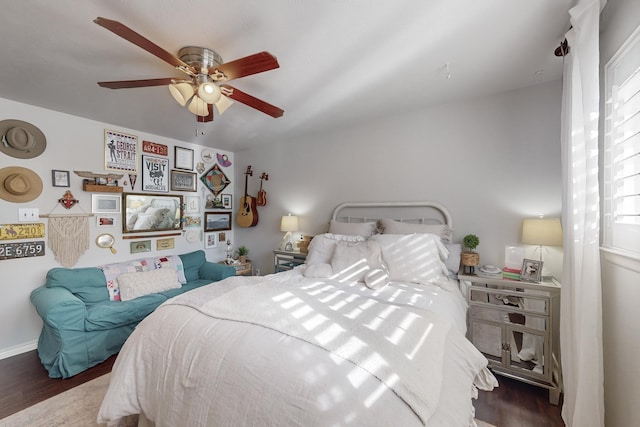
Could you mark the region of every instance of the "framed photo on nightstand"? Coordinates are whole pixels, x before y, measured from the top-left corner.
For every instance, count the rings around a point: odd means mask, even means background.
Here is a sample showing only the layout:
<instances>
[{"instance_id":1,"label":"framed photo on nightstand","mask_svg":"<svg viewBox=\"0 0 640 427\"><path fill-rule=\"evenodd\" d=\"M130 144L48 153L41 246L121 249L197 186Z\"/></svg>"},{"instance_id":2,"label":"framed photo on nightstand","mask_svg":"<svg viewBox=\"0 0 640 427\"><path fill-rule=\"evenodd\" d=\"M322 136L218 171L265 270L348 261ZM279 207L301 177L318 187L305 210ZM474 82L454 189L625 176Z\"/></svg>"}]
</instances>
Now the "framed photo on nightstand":
<instances>
[{"instance_id":1,"label":"framed photo on nightstand","mask_svg":"<svg viewBox=\"0 0 640 427\"><path fill-rule=\"evenodd\" d=\"M542 268L543 262L538 260L524 259L521 271L520 278L522 281L533 282L540 282L542 275Z\"/></svg>"}]
</instances>

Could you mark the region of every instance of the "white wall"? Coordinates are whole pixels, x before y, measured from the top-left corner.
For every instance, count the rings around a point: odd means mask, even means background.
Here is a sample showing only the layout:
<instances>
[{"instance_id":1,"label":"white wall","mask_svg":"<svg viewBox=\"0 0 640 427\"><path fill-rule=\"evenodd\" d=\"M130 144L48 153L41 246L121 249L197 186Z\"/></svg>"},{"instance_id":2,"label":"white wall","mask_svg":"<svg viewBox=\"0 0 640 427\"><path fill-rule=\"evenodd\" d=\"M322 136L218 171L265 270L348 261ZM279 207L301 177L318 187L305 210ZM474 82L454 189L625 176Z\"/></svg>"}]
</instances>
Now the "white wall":
<instances>
[{"instance_id":1,"label":"white wall","mask_svg":"<svg viewBox=\"0 0 640 427\"><path fill-rule=\"evenodd\" d=\"M269 173L269 180L263 185L268 194L268 206L258 208L259 220L257 227L236 230L237 243L248 246L253 264L265 273L273 271L272 250L278 246L282 237L279 227L280 216L290 212L299 216L302 230L311 235L326 231L330 215L335 206L343 201L430 200L441 202L449 208L453 216L456 242L470 232L480 237L479 251L482 264L503 265L505 245L519 245L522 219L540 214L559 217L561 209L560 115L561 101L561 82L557 81L475 100L410 112L400 112L376 122L288 141L236 153L236 183L240 182L247 164L259 175L263 170ZM551 253L544 256L550 272L560 278L561 268L561 248L551 248ZM255 174L249 185L249 194L256 194L260 183ZM538 257L529 246L528 257ZM236 192L241 194L242 188L236 187Z\"/></svg>"},{"instance_id":2,"label":"white wall","mask_svg":"<svg viewBox=\"0 0 640 427\"><path fill-rule=\"evenodd\" d=\"M640 315L637 304L640 299L640 261L604 252L602 252L603 333L605 388L605 424L611 427L640 425L640 406L636 404L637 381L640 377L640 337L638 330ZM608 0L601 17L600 55L601 71L601 83L604 79L603 67L630 35L640 24L640 2L636 0ZM601 110L600 119L604 117L603 94L601 90ZM602 148L603 136L601 125L600 138Z\"/></svg>"},{"instance_id":3,"label":"white wall","mask_svg":"<svg viewBox=\"0 0 640 427\"><path fill-rule=\"evenodd\" d=\"M194 163L200 161L203 147L135 131L6 100L0 99L0 118L5 119L18 119L32 123L42 130L47 139L47 148L43 154L33 159L17 159L0 152L0 168L11 166L21 166L36 171L43 181L43 192L37 199L27 203L11 203L0 199L0 224L18 223L18 208L37 208L44 214L51 212L57 205L57 201L68 188L52 187L51 169L67 170L71 172L71 190L83 211L91 212L91 193L82 191L82 178L73 174L72 170L80 170L104 173L104 129L110 129L138 136L139 144L146 140L167 145L169 149L170 168L174 165L174 145L194 149ZM0 260L0 358L36 348L41 322L29 300L29 292L44 283L46 272L53 267L61 267L47 246L45 256L31 258ZM118 220L115 227L97 229L95 217L90 218L90 249L79 258L75 267L83 267L136 258L141 256L172 253L178 254L204 248L203 242L188 243L184 236L175 236L175 250L155 251L155 239L152 239L152 253L130 254L130 240L122 240L120 216ZM102 232L109 232L115 236L117 254L113 255L108 249L98 248L94 243L95 237ZM224 244L217 248L207 250L207 258L216 261L225 258ZM198 181L199 191L195 193L177 192L171 194L204 196L211 193ZM233 166L222 170L233 180L234 170ZM141 192L141 179L139 175L135 187L135 192ZM233 153L210 149L215 153L221 152L228 155L233 163ZM233 194L233 187L223 192ZM65 210L58 206L55 213ZM131 191L131 186L125 186L125 191ZM47 220L43 218L39 222L47 224ZM76 207L72 211L82 212ZM209 139L209 146L215 143ZM122 180L128 180L126 173ZM214 165L209 163L207 169Z\"/></svg>"}]
</instances>

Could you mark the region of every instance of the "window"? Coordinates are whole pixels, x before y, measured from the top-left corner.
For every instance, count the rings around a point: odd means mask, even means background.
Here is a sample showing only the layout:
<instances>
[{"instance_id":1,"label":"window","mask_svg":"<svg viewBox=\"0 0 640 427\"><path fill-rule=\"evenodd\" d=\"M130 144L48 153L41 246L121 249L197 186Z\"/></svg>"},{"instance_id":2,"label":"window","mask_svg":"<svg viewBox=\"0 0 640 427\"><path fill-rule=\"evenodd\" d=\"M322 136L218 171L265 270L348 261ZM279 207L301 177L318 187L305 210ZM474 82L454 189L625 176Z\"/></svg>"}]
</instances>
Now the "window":
<instances>
[{"instance_id":1,"label":"window","mask_svg":"<svg viewBox=\"0 0 640 427\"><path fill-rule=\"evenodd\" d=\"M640 28L638 28L605 66L605 101L604 170L604 214L603 235L605 245L640 253Z\"/></svg>"}]
</instances>

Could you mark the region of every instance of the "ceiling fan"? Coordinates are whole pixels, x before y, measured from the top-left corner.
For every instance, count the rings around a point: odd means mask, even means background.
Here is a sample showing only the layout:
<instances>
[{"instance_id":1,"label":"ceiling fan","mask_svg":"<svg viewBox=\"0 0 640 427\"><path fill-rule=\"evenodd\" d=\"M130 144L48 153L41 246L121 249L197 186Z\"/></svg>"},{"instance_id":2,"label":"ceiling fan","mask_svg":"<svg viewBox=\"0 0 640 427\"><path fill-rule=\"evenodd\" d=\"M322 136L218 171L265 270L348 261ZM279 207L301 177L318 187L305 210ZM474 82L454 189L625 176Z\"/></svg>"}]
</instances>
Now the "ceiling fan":
<instances>
[{"instance_id":1,"label":"ceiling fan","mask_svg":"<svg viewBox=\"0 0 640 427\"><path fill-rule=\"evenodd\" d=\"M187 78L164 78L102 82L98 82L99 86L112 89L132 88L168 85L170 93L181 106L186 106L195 115L198 122L209 122L213 120L213 104L221 115L235 100L275 118L283 116L284 111L277 107L239 90L225 83L230 80L271 70L279 67L277 59L268 52L261 52L226 63L222 59L215 51L203 47L187 46L180 49L177 57L157 45L119 22L98 16L94 22L130 42L138 46L187 74Z\"/></svg>"}]
</instances>

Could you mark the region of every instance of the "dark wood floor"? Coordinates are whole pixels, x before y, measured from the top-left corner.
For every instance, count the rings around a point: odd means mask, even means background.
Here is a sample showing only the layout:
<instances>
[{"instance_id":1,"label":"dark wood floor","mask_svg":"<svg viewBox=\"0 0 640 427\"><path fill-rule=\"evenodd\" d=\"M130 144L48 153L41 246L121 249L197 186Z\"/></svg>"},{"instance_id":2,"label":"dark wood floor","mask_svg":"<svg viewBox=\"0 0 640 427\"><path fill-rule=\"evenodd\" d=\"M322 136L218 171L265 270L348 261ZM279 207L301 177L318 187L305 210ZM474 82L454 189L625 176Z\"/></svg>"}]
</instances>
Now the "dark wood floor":
<instances>
[{"instance_id":1,"label":"dark wood floor","mask_svg":"<svg viewBox=\"0 0 640 427\"><path fill-rule=\"evenodd\" d=\"M111 371L115 356L95 367L68 379L50 379L40 363L35 350L0 361L0 419L8 416L32 405ZM560 413L560 407L548 404L548 392L544 389L528 385L521 382L497 376L500 386L491 392L481 392L475 404L477 418L500 427L560 427L564 426Z\"/></svg>"}]
</instances>

